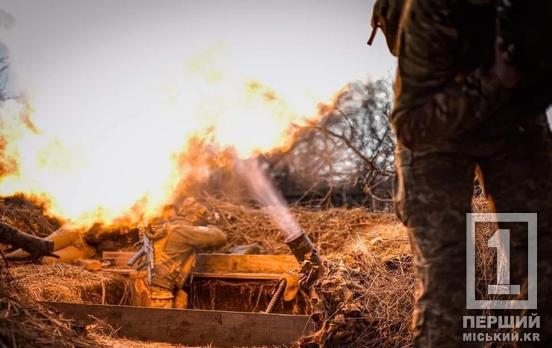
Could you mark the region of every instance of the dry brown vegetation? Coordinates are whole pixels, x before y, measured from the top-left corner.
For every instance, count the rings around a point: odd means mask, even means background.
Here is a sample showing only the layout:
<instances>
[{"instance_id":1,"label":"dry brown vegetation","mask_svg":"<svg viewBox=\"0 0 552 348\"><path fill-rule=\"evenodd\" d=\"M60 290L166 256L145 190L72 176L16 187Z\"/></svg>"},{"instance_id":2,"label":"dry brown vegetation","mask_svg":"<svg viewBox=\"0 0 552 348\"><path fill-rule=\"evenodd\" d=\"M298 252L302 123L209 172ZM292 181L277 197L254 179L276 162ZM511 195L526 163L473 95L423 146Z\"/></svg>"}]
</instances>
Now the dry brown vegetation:
<instances>
[{"instance_id":1,"label":"dry brown vegetation","mask_svg":"<svg viewBox=\"0 0 552 348\"><path fill-rule=\"evenodd\" d=\"M408 324L412 299L411 290L413 282L408 244L404 230L390 214L370 214L361 209L334 209L315 211L294 207L292 212L326 257L326 273L315 286L326 314L319 318L321 330L300 344L305 345L322 344L331 345L337 342L376 346L404 346L410 339ZM19 265L9 269L26 301L54 301L100 303L116 303L123 300L126 288L117 276L87 272L75 266L65 265ZM229 234L228 248L236 245L257 244L262 247L263 252L280 254L289 252L282 240L278 229L261 210L211 199L205 202L215 223ZM121 346L121 342L111 337L111 332L100 324L88 328L90 332L88 338L96 340L99 344ZM44 310L45 315L56 317L51 312ZM11 332L16 335L20 330Z\"/></svg>"},{"instance_id":2,"label":"dry brown vegetation","mask_svg":"<svg viewBox=\"0 0 552 348\"><path fill-rule=\"evenodd\" d=\"M17 228L22 231L41 237L46 237L56 229L59 227L60 223L57 219L49 217L45 214L45 207L36 202L19 195L15 196L0 198L0 221Z\"/></svg>"},{"instance_id":3,"label":"dry brown vegetation","mask_svg":"<svg viewBox=\"0 0 552 348\"><path fill-rule=\"evenodd\" d=\"M13 280L8 272L6 263L1 263L2 276L0 280L0 344L4 347L94 347L103 346L86 336L85 328L72 321L67 320L58 315L32 299L17 281Z\"/></svg>"},{"instance_id":4,"label":"dry brown vegetation","mask_svg":"<svg viewBox=\"0 0 552 348\"><path fill-rule=\"evenodd\" d=\"M38 301L75 303L120 304L125 303L130 291L127 281L119 275L103 272L89 272L77 266L61 264L53 265L21 265L10 268L10 272L14 280L31 299Z\"/></svg>"},{"instance_id":5,"label":"dry brown vegetation","mask_svg":"<svg viewBox=\"0 0 552 348\"><path fill-rule=\"evenodd\" d=\"M399 252L405 252L404 248L407 243L406 236L395 217L390 214L370 213L361 208L346 209L338 208L319 210L312 210L301 207L292 207L291 211L301 226L316 244L321 253L327 255L336 252L345 252L352 241L360 240L372 243L372 247L381 252L393 252L392 248L401 248ZM255 244L261 246L265 253L276 254L286 254L290 251L284 243L277 225L269 219L265 213L259 209L242 205L238 205L211 198L203 201L211 213L213 223L225 231L228 236L228 246ZM392 233L392 237L387 237L388 232Z\"/></svg>"},{"instance_id":6,"label":"dry brown vegetation","mask_svg":"<svg viewBox=\"0 0 552 348\"><path fill-rule=\"evenodd\" d=\"M318 246L325 258L325 273L314 286L313 299L319 302L311 304L317 313L315 317L320 329L310 336L302 339L297 345L304 347L403 347L412 345L412 334L409 328L413 301L414 276L411 255L406 231L392 215L368 213L362 209L331 209L315 211L293 206L292 212L304 229ZM10 268L10 274L4 272L0 289L1 318L0 339L9 347L13 341L23 346L35 343L45 346L85 346L89 345L110 346L148 347L145 343L120 340L110 328L100 323L84 328L62 319L35 302L42 300L88 303L123 303L127 285L117 276L85 271L75 266L65 265L18 265ZM260 209L236 205L210 198L203 202L208 207L212 222L228 232L229 242L225 249L238 245L258 244L264 253L289 253L277 228ZM476 210L483 211L489 209L483 201L476 201ZM481 267L492 267L492 260L485 260Z\"/></svg>"},{"instance_id":7,"label":"dry brown vegetation","mask_svg":"<svg viewBox=\"0 0 552 348\"><path fill-rule=\"evenodd\" d=\"M299 345L305 347L348 347L402 347L411 345L410 318L412 309L414 279L411 256L406 229L390 214L369 213L360 208L350 209L337 208L315 211L294 207L291 211L304 229L311 237L325 257L325 273L315 285L323 314L317 319L320 329L313 335L302 340ZM230 245L257 243L268 253L289 253L287 246L281 242L280 232L261 210L231 204L211 199L206 202L212 212L217 212L220 220L218 225L228 233Z\"/></svg>"}]
</instances>

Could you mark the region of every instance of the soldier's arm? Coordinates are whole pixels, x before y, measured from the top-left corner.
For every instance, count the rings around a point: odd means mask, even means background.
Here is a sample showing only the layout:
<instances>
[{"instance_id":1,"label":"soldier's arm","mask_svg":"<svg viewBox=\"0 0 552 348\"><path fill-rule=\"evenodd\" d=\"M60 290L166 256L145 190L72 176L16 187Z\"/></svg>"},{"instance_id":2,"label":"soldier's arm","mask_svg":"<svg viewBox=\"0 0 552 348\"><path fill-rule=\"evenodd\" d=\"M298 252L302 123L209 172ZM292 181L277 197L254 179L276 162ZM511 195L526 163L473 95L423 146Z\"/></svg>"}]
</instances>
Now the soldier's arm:
<instances>
[{"instance_id":1,"label":"soldier's arm","mask_svg":"<svg viewBox=\"0 0 552 348\"><path fill-rule=\"evenodd\" d=\"M392 118L392 123L400 143L410 148L416 148L451 140L466 131L475 127L496 111L511 96L511 91L503 85L494 72L493 68L479 68L473 71L461 74L454 63L460 49L459 32L453 15L458 2L453 0L412 0L407 8L402 22L400 47L398 61L398 74L396 84L396 98Z\"/></svg>"},{"instance_id":2,"label":"soldier's arm","mask_svg":"<svg viewBox=\"0 0 552 348\"><path fill-rule=\"evenodd\" d=\"M177 222L172 222L167 225L168 235L167 245L176 250L183 249L187 246L199 249L212 248L222 247L227 241L227 236L222 230L214 226L192 226L188 224L184 224Z\"/></svg>"}]
</instances>

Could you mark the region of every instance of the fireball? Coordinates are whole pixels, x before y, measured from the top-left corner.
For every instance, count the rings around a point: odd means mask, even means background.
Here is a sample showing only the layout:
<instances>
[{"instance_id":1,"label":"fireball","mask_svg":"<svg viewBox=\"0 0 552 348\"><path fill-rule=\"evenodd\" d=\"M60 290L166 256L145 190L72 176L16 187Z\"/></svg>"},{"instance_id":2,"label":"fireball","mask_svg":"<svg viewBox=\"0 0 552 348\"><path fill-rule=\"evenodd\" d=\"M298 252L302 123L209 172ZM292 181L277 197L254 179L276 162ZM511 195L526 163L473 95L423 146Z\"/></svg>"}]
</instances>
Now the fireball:
<instances>
[{"instance_id":1,"label":"fireball","mask_svg":"<svg viewBox=\"0 0 552 348\"><path fill-rule=\"evenodd\" d=\"M115 70L111 68L93 79L74 74L63 74L55 87L27 90L25 102L11 100L0 105L2 149L0 195L24 194L47 202L51 214L76 224L87 225L97 222L109 224L122 219L133 221L155 216L176 194L180 183L191 175L207 176L210 169L200 162L191 169L183 170L177 160L190 149L189 144L192 139L200 139L217 150L233 149L242 159L288 146L293 139L294 130L317 117L320 100L330 100L331 93L315 96L309 88L293 90L276 90L257 78L242 75L232 70L225 47L217 46L199 54L180 66L168 66L148 85L133 83L132 76L138 72L129 69ZM116 89L109 86L125 87Z\"/></svg>"}]
</instances>

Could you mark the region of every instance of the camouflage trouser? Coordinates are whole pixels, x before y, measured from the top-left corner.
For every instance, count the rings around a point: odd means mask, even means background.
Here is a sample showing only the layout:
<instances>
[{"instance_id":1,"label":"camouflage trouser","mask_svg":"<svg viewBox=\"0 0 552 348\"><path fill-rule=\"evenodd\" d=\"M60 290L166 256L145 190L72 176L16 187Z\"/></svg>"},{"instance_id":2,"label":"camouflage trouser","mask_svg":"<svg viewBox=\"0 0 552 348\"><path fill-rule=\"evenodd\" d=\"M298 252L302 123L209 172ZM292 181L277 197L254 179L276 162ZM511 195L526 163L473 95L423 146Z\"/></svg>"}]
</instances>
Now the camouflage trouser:
<instances>
[{"instance_id":1,"label":"camouflage trouser","mask_svg":"<svg viewBox=\"0 0 552 348\"><path fill-rule=\"evenodd\" d=\"M408 229L415 260L415 266L419 283L415 293L416 299L413 322L417 347L457 347L469 344L462 343L462 315L481 315L481 312L466 311L466 213L470 211L475 169L479 168L482 174L486 193L492 200L498 213L538 213L538 313L541 317L540 339L549 343L552 338L552 261L550 257L552 253L552 143L549 129L541 123L528 128L516 130L516 135L506 140L505 144L492 156L467 155L463 152L422 154L414 153L399 145L397 149L398 182L396 196L397 213ZM517 234L512 228L511 245L511 265L512 279L526 279L527 261L515 259L517 254L526 258L527 242L521 235L526 236L526 230ZM531 346L527 342L518 346ZM516 254L516 249L525 251ZM516 315L524 315L518 311Z\"/></svg>"},{"instance_id":2,"label":"camouflage trouser","mask_svg":"<svg viewBox=\"0 0 552 348\"><path fill-rule=\"evenodd\" d=\"M177 223L168 223L167 230L167 237L154 242L155 254L155 262L152 280L153 285L172 291L176 288L181 288L189 274L194 264L197 252L199 249L216 247L224 245L226 241L226 236L224 232L213 226L194 226Z\"/></svg>"}]
</instances>

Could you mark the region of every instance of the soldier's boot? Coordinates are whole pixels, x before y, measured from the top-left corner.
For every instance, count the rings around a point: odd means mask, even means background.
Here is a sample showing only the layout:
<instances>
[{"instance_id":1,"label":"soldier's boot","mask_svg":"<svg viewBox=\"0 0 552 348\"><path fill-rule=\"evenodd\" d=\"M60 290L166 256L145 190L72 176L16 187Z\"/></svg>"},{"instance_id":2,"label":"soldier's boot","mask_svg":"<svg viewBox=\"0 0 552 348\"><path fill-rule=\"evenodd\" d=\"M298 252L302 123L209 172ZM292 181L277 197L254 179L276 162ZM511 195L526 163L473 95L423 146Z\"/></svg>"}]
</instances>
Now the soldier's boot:
<instances>
[{"instance_id":1,"label":"soldier's boot","mask_svg":"<svg viewBox=\"0 0 552 348\"><path fill-rule=\"evenodd\" d=\"M161 308L173 308L173 302L175 297L172 290L167 289L159 286L151 285L149 289L149 302L148 307Z\"/></svg>"}]
</instances>

